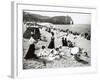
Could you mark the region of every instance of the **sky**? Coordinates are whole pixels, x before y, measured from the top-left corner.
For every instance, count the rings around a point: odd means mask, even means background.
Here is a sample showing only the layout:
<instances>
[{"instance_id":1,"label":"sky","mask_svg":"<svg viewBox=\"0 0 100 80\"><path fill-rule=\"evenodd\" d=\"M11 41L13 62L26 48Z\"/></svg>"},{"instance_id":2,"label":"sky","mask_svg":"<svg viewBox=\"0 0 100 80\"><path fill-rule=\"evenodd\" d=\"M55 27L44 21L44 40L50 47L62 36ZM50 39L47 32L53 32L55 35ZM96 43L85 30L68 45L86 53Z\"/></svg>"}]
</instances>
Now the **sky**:
<instances>
[{"instance_id":1,"label":"sky","mask_svg":"<svg viewBox=\"0 0 100 80\"><path fill-rule=\"evenodd\" d=\"M26 12L35 14L39 14L39 15L52 17L55 16L71 16L71 17L74 22L74 24L91 24L91 14L79 13L71 13L65 12L67 13L63 12L65 13L61 12L54 12L40 11L24 11Z\"/></svg>"}]
</instances>

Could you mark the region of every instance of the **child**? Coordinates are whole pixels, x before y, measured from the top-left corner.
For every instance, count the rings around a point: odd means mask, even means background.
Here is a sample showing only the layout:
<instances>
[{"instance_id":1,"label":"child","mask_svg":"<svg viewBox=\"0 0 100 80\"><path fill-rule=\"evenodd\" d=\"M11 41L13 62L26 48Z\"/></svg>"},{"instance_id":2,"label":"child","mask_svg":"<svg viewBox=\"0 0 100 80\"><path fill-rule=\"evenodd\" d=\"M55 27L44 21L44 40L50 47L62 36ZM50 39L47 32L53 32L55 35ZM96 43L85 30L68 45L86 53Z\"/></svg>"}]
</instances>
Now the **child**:
<instances>
[{"instance_id":1,"label":"child","mask_svg":"<svg viewBox=\"0 0 100 80\"><path fill-rule=\"evenodd\" d=\"M46 46L42 46L42 47L37 55L40 57L45 57L47 54L45 47Z\"/></svg>"}]
</instances>

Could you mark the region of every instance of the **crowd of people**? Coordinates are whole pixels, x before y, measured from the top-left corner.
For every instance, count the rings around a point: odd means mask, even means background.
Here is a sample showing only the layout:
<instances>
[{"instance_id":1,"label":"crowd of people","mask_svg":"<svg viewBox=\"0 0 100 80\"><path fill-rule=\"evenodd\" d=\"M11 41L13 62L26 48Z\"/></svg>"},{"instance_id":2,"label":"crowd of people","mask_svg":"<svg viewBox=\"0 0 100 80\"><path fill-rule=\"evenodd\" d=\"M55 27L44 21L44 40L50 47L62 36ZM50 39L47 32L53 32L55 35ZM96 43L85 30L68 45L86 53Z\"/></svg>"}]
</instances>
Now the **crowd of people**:
<instances>
[{"instance_id":1,"label":"crowd of people","mask_svg":"<svg viewBox=\"0 0 100 80\"><path fill-rule=\"evenodd\" d=\"M39 43L38 42L38 40L35 40L32 32L31 31L31 36L29 40L30 44L29 48L27 52L27 53L24 58L27 60L28 59L33 59L33 58L37 59L41 59L43 61L44 65L46 65L46 61L52 61L56 59L65 58L66 58L67 55L66 54L63 50L63 49L61 48L66 47L68 48L70 52L69 51L68 55L69 53L71 58L73 55L75 60L84 64L88 64L87 58L89 58L88 53L86 52L87 51L83 52L83 49L79 47L76 46L74 41L73 43L72 41L67 39L67 37L69 34L76 35L74 36L80 35L84 37L85 39L90 40L90 35L88 33L82 34L77 32L73 32L68 29L66 30L62 30L54 28L50 29L51 28L47 28L44 30L51 34L51 39L49 44L48 47L47 47L43 45L40 48L38 53L35 53L35 44ZM65 35L66 37L61 36L62 40L62 45L57 47L55 47L55 35L54 37L55 33L51 30L53 29L54 30L59 30L61 32L68 33ZM81 58L84 57L84 59ZM41 36L40 39L41 41Z\"/></svg>"}]
</instances>

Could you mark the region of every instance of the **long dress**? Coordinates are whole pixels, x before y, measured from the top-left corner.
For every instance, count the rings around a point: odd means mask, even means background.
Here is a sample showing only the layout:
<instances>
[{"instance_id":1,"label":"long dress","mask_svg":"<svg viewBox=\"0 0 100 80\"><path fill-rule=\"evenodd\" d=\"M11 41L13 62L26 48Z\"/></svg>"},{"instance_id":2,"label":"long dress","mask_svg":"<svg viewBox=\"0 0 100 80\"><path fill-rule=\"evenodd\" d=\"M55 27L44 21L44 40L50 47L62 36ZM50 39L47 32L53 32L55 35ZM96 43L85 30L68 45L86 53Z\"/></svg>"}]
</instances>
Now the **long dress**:
<instances>
[{"instance_id":1,"label":"long dress","mask_svg":"<svg viewBox=\"0 0 100 80\"><path fill-rule=\"evenodd\" d=\"M54 41L55 38L52 36L51 39L51 41L48 47L48 48L52 49L55 48Z\"/></svg>"},{"instance_id":2,"label":"long dress","mask_svg":"<svg viewBox=\"0 0 100 80\"><path fill-rule=\"evenodd\" d=\"M63 37L62 40L62 46L65 46L65 41Z\"/></svg>"},{"instance_id":3,"label":"long dress","mask_svg":"<svg viewBox=\"0 0 100 80\"><path fill-rule=\"evenodd\" d=\"M65 46L68 46L66 37L65 40Z\"/></svg>"},{"instance_id":4,"label":"long dress","mask_svg":"<svg viewBox=\"0 0 100 80\"><path fill-rule=\"evenodd\" d=\"M35 53L35 47L34 43L32 39L32 36L30 39L30 43L31 43L29 47L28 51L25 57L25 59L30 59L35 58L33 59L38 59L38 58Z\"/></svg>"}]
</instances>

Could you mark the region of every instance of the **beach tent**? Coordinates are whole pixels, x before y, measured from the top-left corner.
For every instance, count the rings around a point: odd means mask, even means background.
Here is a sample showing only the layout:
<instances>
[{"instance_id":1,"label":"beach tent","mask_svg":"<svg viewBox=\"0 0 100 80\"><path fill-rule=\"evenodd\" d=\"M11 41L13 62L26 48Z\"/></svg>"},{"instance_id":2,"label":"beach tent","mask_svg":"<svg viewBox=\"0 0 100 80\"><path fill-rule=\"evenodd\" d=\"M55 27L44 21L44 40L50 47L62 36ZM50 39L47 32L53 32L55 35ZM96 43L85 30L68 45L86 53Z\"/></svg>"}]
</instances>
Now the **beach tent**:
<instances>
[{"instance_id":1,"label":"beach tent","mask_svg":"<svg viewBox=\"0 0 100 80\"><path fill-rule=\"evenodd\" d=\"M23 34L23 38L30 39L31 35L31 32L33 32L34 36L33 37L36 41L36 39L40 39L40 32L39 28L35 27L28 27L24 33Z\"/></svg>"}]
</instances>

